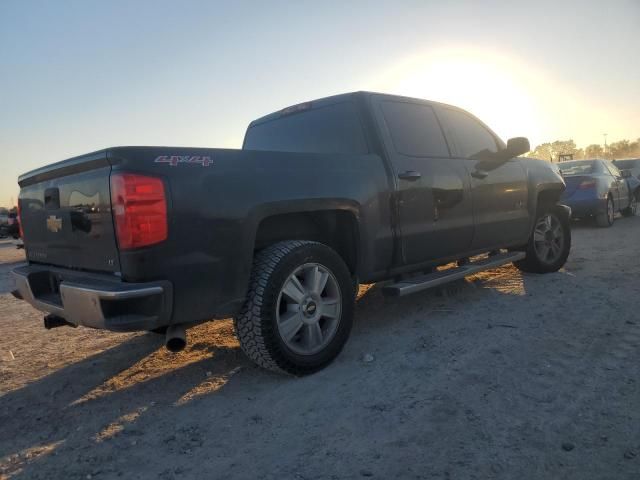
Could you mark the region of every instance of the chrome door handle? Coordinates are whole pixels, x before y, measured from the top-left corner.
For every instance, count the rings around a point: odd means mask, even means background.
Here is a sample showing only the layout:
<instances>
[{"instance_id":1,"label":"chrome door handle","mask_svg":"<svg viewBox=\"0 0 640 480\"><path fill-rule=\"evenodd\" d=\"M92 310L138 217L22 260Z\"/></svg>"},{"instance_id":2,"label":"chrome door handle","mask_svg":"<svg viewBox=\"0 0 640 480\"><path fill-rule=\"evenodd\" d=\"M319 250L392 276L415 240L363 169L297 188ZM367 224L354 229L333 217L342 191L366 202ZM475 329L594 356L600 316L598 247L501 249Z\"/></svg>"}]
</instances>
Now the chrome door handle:
<instances>
[{"instance_id":1,"label":"chrome door handle","mask_svg":"<svg viewBox=\"0 0 640 480\"><path fill-rule=\"evenodd\" d=\"M416 171L406 171L398 174L398 178L405 180L412 181L413 181L417 180L421 178L421 173Z\"/></svg>"}]
</instances>

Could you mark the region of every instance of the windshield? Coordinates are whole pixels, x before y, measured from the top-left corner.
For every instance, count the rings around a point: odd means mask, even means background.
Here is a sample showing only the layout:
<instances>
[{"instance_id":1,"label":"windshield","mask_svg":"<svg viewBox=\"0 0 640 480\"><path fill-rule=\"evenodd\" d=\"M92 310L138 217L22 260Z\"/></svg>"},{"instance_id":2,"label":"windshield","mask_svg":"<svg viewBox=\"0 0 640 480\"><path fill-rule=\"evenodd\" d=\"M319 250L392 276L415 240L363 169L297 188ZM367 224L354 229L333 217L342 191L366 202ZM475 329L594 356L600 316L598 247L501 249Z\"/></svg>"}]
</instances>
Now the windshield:
<instances>
[{"instance_id":1,"label":"windshield","mask_svg":"<svg viewBox=\"0 0 640 480\"><path fill-rule=\"evenodd\" d=\"M596 173L597 171L596 161L590 160L592 161L580 161L562 162L559 167L563 175L567 176L576 175L586 175Z\"/></svg>"}]
</instances>

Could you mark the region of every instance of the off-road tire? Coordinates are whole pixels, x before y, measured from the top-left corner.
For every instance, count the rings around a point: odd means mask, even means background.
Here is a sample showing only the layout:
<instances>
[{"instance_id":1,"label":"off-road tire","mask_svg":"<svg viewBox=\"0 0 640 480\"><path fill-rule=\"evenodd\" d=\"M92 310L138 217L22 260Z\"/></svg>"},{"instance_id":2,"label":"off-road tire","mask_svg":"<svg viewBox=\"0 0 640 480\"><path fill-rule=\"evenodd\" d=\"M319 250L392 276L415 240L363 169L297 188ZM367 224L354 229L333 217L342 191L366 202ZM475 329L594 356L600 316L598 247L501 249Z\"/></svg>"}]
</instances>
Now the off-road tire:
<instances>
[{"instance_id":1,"label":"off-road tire","mask_svg":"<svg viewBox=\"0 0 640 480\"><path fill-rule=\"evenodd\" d=\"M607 199L607 205L605 211L601 213L596 214L595 219L597 227L606 228L610 227L613 225L615 217L615 205L612 198L609 196ZM611 210L614 214L610 215Z\"/></svg>"},{"instance_id":2,"label":"off-road tire","mask_svg":"<svg viewBox=\"0 0 640 480\"><path fill-rule=\"evenodd\" d=\"M235 329L241 348L246 355L259 366L273 371L300 376L314 373L331 363L341 351L347 340L352 326L355 298L353 278L341 257L326 245L311 241L294 240L278 242L262 250L255 255L247 298L239 314L234 320ZM276 307L278 298L286 280L298 267L311 262L320 264L333 274L340 289L341 311L338 327L330 343L317 353L310 355L300 355L289 349L281 337L277 326Z\"/></svg>"},{"instance_id":3,"label":"off-road tire","mask_svg":"<svg viewBox=\"0 0 640 480\"><path fill-rule=\"evenodd\" d=\"M527 245L525 251L526 255L524 259L514 262L514 265L521 271L533 273L549 273L558 271L565 264L570 252L571 246L571 231L569 218L564 213L561 209L555 206L550 206L541 209L538 213ZM535 227L541 219L549 214L554 215L559 221L564 237L563 245L561 249L559 257L551 263L547 263L540 258L535 246L534 239Z\"/></svg>"}]
</instances>

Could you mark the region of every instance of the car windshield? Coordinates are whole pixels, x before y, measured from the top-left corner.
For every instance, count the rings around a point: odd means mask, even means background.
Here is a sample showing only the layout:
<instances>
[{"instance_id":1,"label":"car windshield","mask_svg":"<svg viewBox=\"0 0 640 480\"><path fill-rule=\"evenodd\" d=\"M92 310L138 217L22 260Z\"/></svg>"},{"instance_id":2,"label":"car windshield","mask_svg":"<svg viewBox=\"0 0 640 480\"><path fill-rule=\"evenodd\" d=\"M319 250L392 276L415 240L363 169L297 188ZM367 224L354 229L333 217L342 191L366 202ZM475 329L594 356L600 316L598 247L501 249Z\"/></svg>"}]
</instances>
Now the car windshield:
<instances>
[{"instance_id":1,"label":"car windshield","mask_svg":"<svg viewBox=\"0 0 640 480\"><path fill-rule=\"evenodd\" d=\"M564 162L560 164L560 169L563 175L567 176L576 175L586 175L594 173L597 171L596 165L596 161L573 161L569 162Z\"/></svg>"}]
</instances>

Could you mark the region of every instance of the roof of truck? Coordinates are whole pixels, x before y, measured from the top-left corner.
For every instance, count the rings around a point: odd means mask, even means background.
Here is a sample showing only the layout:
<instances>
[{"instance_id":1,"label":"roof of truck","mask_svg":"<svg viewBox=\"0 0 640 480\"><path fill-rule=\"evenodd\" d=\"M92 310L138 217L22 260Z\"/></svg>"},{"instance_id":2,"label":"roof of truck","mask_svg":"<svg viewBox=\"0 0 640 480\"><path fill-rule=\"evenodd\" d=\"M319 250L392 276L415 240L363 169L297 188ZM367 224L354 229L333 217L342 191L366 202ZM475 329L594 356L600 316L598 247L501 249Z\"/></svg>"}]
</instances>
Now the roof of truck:
<instances>
[{"instance_id":1,"label":"roof of truck","mask_svg":"<svg viewBox=\"0 0 640 480\"><path fill-rule=\"evenodd\" d=\"M265 115L252 121L248 127L267 121L275 119L287 114L309 109L313 107L324 106L344 101L353 97L364 97L373 95L377 95L395 99L401 99L429 103L438 104L439 102L432 101L424 99L384 93L368 91L355 91L321 98L292 105ZM454 108L458 107L447 105Z\"/></svg>"}]
</instances>

